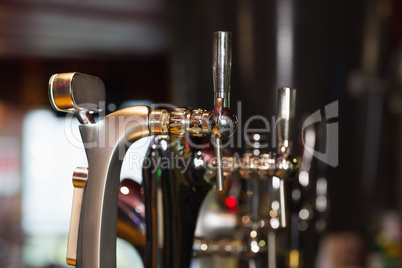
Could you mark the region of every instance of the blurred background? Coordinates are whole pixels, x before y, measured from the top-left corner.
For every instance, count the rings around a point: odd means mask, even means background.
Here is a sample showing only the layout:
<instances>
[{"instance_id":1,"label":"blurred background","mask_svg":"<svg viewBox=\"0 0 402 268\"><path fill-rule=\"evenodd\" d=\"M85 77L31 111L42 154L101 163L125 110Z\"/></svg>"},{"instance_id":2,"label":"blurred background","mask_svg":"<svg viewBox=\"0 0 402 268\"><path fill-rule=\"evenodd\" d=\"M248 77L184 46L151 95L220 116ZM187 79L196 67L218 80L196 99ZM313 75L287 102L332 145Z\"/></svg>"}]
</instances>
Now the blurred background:
<instances>
[{"instance_id":1,"label":"blurred background","mask_svg":"<svg viewBox=\"0 0 402 268\"><path fill-rule=\"evenodd\" d=\"M305 258L307 267L349 267L402 267L402 0L357 0L353 1L285 0L268 1L222 0L169 0L62 1L40 0L1 0L0 5L0 267L64 267L66 243L72 194L71 173L76 166L86 166L86 160L82 149L67 143L66 133L64 119L51 110L47 94L48 79L55 73L76 71L101 77L106 87L108 112L129 100L145 100L155 103L171 103L178 106L213 108L212 73L212 33L221 29L233 32L232 106L244 120L256 114L269 118L275 115L277 87L288 85L298 88L295 137L299 137L304 117L338 100L339 114L329 122L339 122L339 162L337 167L313 165L313 175L327 178L328 202L325 230L320 236L320 247ZM131 249L121 241L120 267L134 267ZM360 260L356 265L337 264L336 256Z\"/></svg>"}]
</instances>

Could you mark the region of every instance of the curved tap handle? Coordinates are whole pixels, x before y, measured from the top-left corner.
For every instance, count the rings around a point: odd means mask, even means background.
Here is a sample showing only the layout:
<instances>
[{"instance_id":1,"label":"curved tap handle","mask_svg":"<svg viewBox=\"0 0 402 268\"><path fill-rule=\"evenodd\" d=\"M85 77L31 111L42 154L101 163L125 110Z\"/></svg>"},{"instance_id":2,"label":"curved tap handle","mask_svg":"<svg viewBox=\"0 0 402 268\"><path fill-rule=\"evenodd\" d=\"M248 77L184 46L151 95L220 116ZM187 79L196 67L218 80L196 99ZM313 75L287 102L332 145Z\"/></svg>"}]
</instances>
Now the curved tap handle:
<instances>
[{"instance_id":1,"label":"curved tap handle","mask_svg":"<svg viewBox=\"0 0 402 268\"><path fill-rule=\"evenodd\" d=\"M295 113L296 93L296 88L286 87L282 87L284 88L279 88L278 93L277 131L278 133L278 153L281 155L287 155L290 153L291 145L292 125L294 120Z\"/></svg>"},{"instance_id":2,"label":"curved tap handle","mask_svg":"<svg viewBox=\"0 0 402 268\"><path fill-rule=\"evenodd\" d=\"M213 34L213 72L214 94L214 116L216 116L218 128L221 123L222 110L225 108L230 108L230 82L232 58L231 43L231 32L220 31ZM217 190L221 192L224 188L224 179L222 161L222 147L221 134L218 129L213 135L215 140L215 155Z\"/></svg>"},{"instance_id":3,"label":"curved tap handle","mask_svg":"<svg viewBox=\"0 0 402 268\"><path fill-rule=\"evenodd\" d=\"M105 103L105 88L101 79L97 77L74 72L72 73L68 73L54 74L49 81L49 96L51 104L55 110L65 112L73 112L82 124L95 123L90 113L98 113L102 111L101 103Z\"/></svg>"}]
</instances>

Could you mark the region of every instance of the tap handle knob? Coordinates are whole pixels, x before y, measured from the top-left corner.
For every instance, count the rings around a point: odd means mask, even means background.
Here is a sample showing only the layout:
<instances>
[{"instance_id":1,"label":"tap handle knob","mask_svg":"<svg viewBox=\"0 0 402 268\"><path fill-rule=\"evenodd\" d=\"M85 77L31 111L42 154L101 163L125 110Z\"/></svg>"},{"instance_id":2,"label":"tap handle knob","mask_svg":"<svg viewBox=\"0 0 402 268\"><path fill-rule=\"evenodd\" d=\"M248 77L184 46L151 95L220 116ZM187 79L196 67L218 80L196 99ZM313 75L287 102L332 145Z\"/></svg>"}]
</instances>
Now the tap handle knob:
<instances>
[{"instance_id":1,"label":"tap handle knob","mask_svg":"<svg viewBox=\"0 0 402 268\"><path fill-rule=\"evenodd\" d=\"M282 155L287 155L291 148L291 143L292 127L294 119L295 114L296 94L296 89L289 87L283 87L278 89L278 110L277 114L278 118L277 118L278 148L278 153Z\"/></svg>"},{"instance_id":2,"label":"tap handle knob","mask_svg":"<svg viewBox=\"0 0 402 268\"><path fill-rule=\"evenodd\" d=\"M213 34L213 67L212 65L213 73L214 97L215 101L220 98L223 99L223 108L230 108L230 85L231 71L232 59L231 36L231 32L223 31L218 31Z\"/></svg>"},{"instance_id":3,"label":"tap handle knob","mask_svg":"<svg viewBox=\"0 0 402 268\"><path fill-rule=\"evenodd\" d=\"M81 123L93 123L93 119L90 113L98 113L102 111L101 103L105 103L105 88L101 79L97 77L74 72L72 73L61 73L52 75L49 81L49 95L50 101L54 109L58 111L75 113Z\"/></svg>"}]
</instances>

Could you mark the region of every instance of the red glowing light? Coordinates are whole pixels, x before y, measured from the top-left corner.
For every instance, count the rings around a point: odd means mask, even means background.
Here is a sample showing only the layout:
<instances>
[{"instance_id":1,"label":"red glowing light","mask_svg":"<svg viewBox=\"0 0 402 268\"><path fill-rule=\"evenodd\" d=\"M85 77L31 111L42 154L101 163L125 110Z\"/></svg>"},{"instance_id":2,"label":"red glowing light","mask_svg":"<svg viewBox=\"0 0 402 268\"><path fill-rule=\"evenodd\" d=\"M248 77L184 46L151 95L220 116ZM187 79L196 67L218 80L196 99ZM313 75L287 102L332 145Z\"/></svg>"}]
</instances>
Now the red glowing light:
<instances>
[{"instance_id":1,"label":"red glowing light","mask_svg":"<svg viewBox=\"0 0 402 268\"><path fill-rule=\"evenodd\" d=\"M229 210L233 210L237 208L237 199L235 198L236 197L230 196L226 198L225 202L226 206Z\"/></svg>"}]
</instances>

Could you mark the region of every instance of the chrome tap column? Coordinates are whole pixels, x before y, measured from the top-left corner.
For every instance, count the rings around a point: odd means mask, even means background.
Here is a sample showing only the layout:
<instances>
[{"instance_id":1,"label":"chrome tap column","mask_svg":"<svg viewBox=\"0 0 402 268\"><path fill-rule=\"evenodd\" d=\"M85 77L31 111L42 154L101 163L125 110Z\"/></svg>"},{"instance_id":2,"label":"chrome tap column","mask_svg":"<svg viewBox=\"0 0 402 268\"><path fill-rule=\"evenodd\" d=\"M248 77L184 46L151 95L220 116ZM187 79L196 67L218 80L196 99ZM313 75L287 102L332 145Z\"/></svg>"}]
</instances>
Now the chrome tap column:
<instances>
[{"instance_id":1,"label":"chrome tap column","mask_svg":"<svg viewBox=\"0 0 402 268\"><path fill-rule=\"evenodd\" d=\"M231 62L230 41L230 32L218 32L214 36L214 42L220 46L215 50L219 59L214 66L214 75L223 81L216 88L219 93L223 84L223 93L216 97L214 109L210 111L199 109L194 110L178 109L170 112L166 110L153 110L145 106L135 106L116 111L95 122L91 114L101 111L101 104L105 98L104 85L99 78L78 73L54 74L49 81L49 95L53 108L58 111L73 113L81 123L79 127L88 160L88 169L83 168L77 169L74 178L75 191L67 257L68 264L84 268L109 268L116 267L116 235L118 192L120 180L119 176L123 158L129 146L140 138L151 135L161 135L177 141L177 147L187 140L186 133L196 137L211 135L215 140L215 155L214 164L218 166L217 186L218 190L223 190L223 177L221 163L222 153L221 140L232 135L236 127L236 116L228 108L229 78ZM168 185L156 184L161 174L157 173L144 178L147 232L147 243L144 260L146 267L156 267L157 263L161 264L156 248L163 242L156 237L155 226L161 215L156 213L156 205L152 199L155 187L162 187L167 194L171 188L168 181L163 181ZM162 220L166 227L174 225L177 232L170 234L173 238L168 241L191 240L191 232L181 232L180 228L190 230L195 229L191 225L197 218L197 207L191 207L191 203L178 199L174 196L164 196L172 201L163 204L163 211L177 213L176 206L187 207L187 211L191 212L190 221ZM184 258L173 258L173 261L162 265L166 267L188 267L191 254L191 244L173 242L162 248L164 256L174 256L182 254ZM179 187L178 191L191 199L197 195L195 186L185 190ZM202 190L197 200L201 203L204 195ZM186 183L187 177L183 177L182 183ZM172 169L174 175L178 170ZM202 188L208 190L211 186Z\"/></svg>"},{"instance_id":2,"label":"chrome tap column","mask_svg":"<svg viewBox=\"0 0 402 268\"><path fill-rule=\"evenodd\" d=\"M73 196L78 199L82 196L81 210L75 208L71 219L72 223L70 227L68 264L87 268L102 267L107 268L116 266L116 246L117 202L121 164L127 148L134 142L142 137L150 135L148 127L148 116L151 108L144 106L131 107L117 111L105 117L96 123L90 113L101 111L100 103L104 101L105 95L103 83L99 78L78 73L53 74L49 83L49 94L52 105L56 110L66 112L73 112L81 123L80 130L88 160L88 174L83 194ZM80 202L75 199L75 204ZM73 253L76 247L76 254Z\"/></svg>"}]
</instances>

